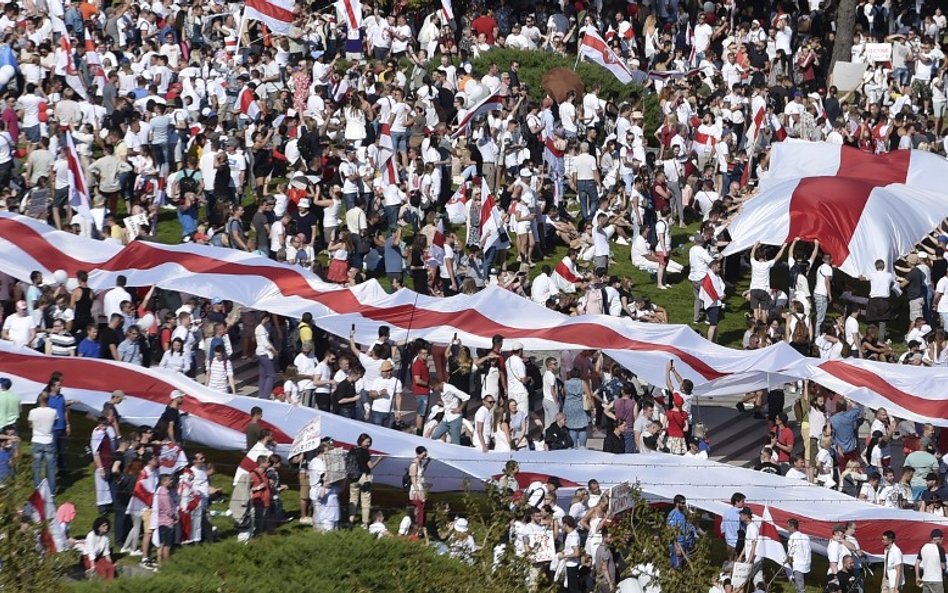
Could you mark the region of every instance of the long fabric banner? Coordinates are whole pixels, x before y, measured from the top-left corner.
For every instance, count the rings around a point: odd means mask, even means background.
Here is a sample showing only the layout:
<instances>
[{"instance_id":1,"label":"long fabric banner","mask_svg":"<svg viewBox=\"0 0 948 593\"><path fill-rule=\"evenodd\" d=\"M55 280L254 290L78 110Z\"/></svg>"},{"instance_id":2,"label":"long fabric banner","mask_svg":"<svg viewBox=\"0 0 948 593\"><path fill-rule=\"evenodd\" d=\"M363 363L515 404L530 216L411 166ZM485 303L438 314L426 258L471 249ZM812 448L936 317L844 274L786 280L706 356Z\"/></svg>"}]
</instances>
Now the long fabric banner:
<instances>
[{"instance_id":1,"label":"long fabric banner","mask_svg":"<svg viewBox=\"0 0 948 593\"><path fill-rule=\"evenodd\" d=\"M177 388L186 394L182 407L185 442L229 450L242 450L245 445L244 433L253 405L263 409L262 427L273 430L278 454L287 455L295 437L318 419L322 435L331 436L341 446L350 447L364 431L372 436L375 453L386 457L374 472L375 482L398 487L417 445L427 446L432 461L424 473L434 492L482 489L485 481L498 478L509 458L519 462L518 482L523 489L536 480L545 481L553 475L561 480L563 497L595 477L605 489L624 482L638 483L649 499L666 501L682 493L693 506L721 516L726 511L732 492L743 492L757 516L767 504L777 526L784 528L788 518L798 518L801 530L815 538L828 539L836 523L856 520L863 549L873 555L882 554L882 533L889 528L898 534L898 544L907 555L913 555L928 539L932 528L948 529L948 519L917 512L885 508L854 500L844 494L797 480L717 463L664 454L615 455L589 450L488 453L435 441L289 404L214 392L178 373L158 368L144 368L119 362L77 358L50 357L0 341L0 369L13 380L13 389L27 403L33 402L54 369L63 373L64 393L81 411L98 412L116 387L124 389L127 398L117 408L124 420L133 425L154 424L168 403L170 393Z\"/></svg>"},{"instance_id":2,"label":"long fabric banner","mask_svg":"<svg viewBox=\"0 0 948 593\"><path fill-rule=\"evenodd\" d=\"M74 278L78 270L89 270L89 284L94 290L114 287L117 275L126 275L129 286L156 286L208 298L221 297L243 305L295 318L310 311L318 327L345 338L354 324L357 343L373 343L381 325L388 325L395 340L423 338L436 343L449 343L455 335L470 347L489 348L494 334L522 342L526 350L570 350L599 349L652 384L664 386L666 362L672 359L682 376L693 381L702 395L743 393L753 389L776 387L797 379L813 379L842 394L870 407L886 406L902 417L948 427L948 409L942 387L948 380L948 368L921 368L853 360L828 362L802 356L785 343L754 351L735 350L709 342L687 326L647 324L605 315L564 316L500 288L490 287L476 294L441 298L424 296L405 289L389 295L375 280L348 289L324 282L305 269L233 250L189 244L172 246L138 241L124 247L60 232L37 220L0 212L0 271L24 280L36 269L50 278L57 269Z\"/></svg>"}]
</instances>

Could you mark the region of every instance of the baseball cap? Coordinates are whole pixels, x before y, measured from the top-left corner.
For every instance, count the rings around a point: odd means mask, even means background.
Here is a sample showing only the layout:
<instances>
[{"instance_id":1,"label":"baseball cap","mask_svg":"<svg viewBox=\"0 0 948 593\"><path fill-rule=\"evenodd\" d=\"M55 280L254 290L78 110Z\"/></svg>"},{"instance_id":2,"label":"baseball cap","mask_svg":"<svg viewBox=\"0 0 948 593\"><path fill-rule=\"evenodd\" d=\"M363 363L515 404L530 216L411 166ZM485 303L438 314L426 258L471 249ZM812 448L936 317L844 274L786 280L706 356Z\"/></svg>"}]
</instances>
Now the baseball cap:
<instances>
[{"instance_id":1,"label":"baseball cap","mask_svg":"<svg viewBox=\"0 0 948 593\"><path fill-rule=\"evenodd\" d=\"M180 390L174 389L170 394L169 398L172 400L185 397L185 393Z\"/></svg>"},{"instance_id":2,"label":"baseball cap","mask_svg":"<svg viewBox=\"0 0 948 593\"><path fill-rule=\"evenodd\" d=\"M522 343L518 341L514 341L510 346L510 350L513 351L518 351L523 349L523 347Z\"/></svg>"},{"instance_id":3,"label":"baseball cap","mask_svg":"<svg viewBox=\"0 0 948 593\"><path fill-rule=\"evenodd\" d=\"M220 304L223 302L221 298L219 297L214 297L212 300L212 304L215 305Z\"/></svg>"},{"instance_id":4,"label":"baseball cap","mask_svg":"<svg viewBox=\"0 0 948 593\"><path fill-rule=\"evenodd\" d=\"M939 538L943 537L943 533L941 529L932 529L931 536L931 538Z\"/></svg>"}]
</instances>

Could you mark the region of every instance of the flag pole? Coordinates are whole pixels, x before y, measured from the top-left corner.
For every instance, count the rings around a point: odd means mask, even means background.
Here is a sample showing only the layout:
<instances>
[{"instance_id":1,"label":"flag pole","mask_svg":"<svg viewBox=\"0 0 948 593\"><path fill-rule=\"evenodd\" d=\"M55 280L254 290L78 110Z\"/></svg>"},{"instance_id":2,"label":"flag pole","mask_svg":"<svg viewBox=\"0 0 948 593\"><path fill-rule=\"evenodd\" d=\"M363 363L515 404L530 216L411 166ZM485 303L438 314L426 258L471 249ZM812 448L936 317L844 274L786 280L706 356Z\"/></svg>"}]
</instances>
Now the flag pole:
<instances>
[{"instance_id":1,"label":"flag pole","mask_svg":"<svg viewBox=\"0 0 948 593\"><path fill-rule=\"evenodd\" d=\"M581 58L581 52L579 51L579 47L577 49L577 56L576 61L575 61L573 70L575 71L577 68ZM580 40L579 46L583 45L582 44L582 42L586 35L586 33L584 33L582 38Z\"/></svg>"},{"instance_id":2,"label":"flag pole","mask_svg":"<svg viewBox=\"0 0 948 593\"><path fill-rule=\"evenodd\" d=\"M243 36L246 30L246 19L245 15L246 5L242 12L237 34L237 42L235 48L235 60L239 60L240 52L241 45L243 40ZM237 61L235 63L239 64L241 62Z\"/></svg>"}]
</instances>

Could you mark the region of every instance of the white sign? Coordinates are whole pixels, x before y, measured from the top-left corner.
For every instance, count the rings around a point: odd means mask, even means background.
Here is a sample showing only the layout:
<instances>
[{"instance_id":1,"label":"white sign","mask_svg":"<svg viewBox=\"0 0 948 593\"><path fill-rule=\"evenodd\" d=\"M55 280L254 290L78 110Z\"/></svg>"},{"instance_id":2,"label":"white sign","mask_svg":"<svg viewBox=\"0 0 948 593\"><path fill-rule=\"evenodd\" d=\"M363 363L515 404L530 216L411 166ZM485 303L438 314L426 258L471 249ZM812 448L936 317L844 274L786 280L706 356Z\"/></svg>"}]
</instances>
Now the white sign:
<instances>
[{"instance_id":1,"label":"white sign","mask_svg":"<svg viewBox=\"0 0 948 593\"><path fill-rule=\"evenodd\" d=\"M632 487L627 481L609 488L609 502L608 515L614 516L627 510L633 507Z\"/></svg>"},{"instance_id":2,"label":"white sign","mask_svg":"<svg viewBox=\"0 0 948 593\"><path fill-rule=\"evenodd\" d=\"M731 581L732 587L736 590L748 581L753 563L735 562L733 567Z\"/></svg>"},{"instance_id":3,"label":"white sign","mask_svg":"<svg viewBox=\"0 0 948 593\"><path fill-rule=\"evenodd\" d=\"M834 66L832 77L832 84L842 93L848 92L856 89L862 84L864 75L868 64L837 61Z\"/></svg>"},{"instance_id":4,"label":"white sign","mask_svg":"<svg viewBox=\"0 0 948 593\"><path fill-rule=\"evenodd\" d=\"M891 60L892 54L892 43L866 43L864 55L867 63L887 62Z\"/></svg>"},{"instance_id":5,"label":"white sign","mask_svg":"<svg viewBox=\"0 0 948 593\"><path fill-rule=\"evenodd\" d=\"M321 421L320 417L316 417L304 426L296 436L293 442L289 456L290 457L303 453L314 450L319 446L321 438Z\"/></svg>"},{"instance_id":6,"label":"white sign","mask_svg":"<svg viewBox=\"0 0 948 593\"><path fill-rule=\"evenodd\" d=\"M150 223L147 214L142 213L137 214L125 217L123 222L126 229L129 242L136 240L139 236L141 227Z\"/></svg>"},{"instance_id":7,"label":"white sign","mask_svg":"<svg viewBox=\"0 0 948 593\"><path fill-rule=\"evenodd\" d=\"M547 530L541 533L532 533L524 536L524 543L532 562L537 563L552 562L556 557L554 536L552 530Z\"/></svg>"}]
</instances>

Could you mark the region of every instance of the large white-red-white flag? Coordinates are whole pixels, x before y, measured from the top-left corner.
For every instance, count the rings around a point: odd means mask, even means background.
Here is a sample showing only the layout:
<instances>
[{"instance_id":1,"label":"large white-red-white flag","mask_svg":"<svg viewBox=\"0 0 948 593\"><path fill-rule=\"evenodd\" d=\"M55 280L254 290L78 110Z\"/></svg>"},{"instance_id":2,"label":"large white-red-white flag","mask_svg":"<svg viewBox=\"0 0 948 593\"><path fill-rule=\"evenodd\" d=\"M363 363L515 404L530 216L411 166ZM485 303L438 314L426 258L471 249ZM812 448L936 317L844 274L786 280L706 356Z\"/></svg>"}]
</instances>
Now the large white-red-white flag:
<instances>
[{"instance_id":1,"label":"large white-red-white flag","mask_svg":"<svg viewBox=\"0 0 948 593\"><path fill-rule=\"evenodd\" d=\"M757 551L760 556L771 560L780 565L784 565L787 560L787 555L770 512L769 506L765 506L761 515L761 519L759 533L759 539L757 543Z\"/></svg>"},{"instance_id":2,"label":"large white-red-white flag","mask_svg":"<svg viewBox=\"0 0 948 593\"><path fill-rule=\"evenodd\" d=\"M361 26L363 18L363 12L360 0L337 0L336 7L337 19L346 23L350 31L358 29Z\"/></svg>"},{"instance_id":3,"label":"large white-red-white flag","mask_svg":"<svg viewBox=\"0 0 948 593\"><path fill-rule=\"evenodd\" d=\"M441 12L445 24L449 23L454 20L455 17L451 0L441 0L442 7Z\"/></svg>"},{"instance_id":4,"label":"large white-red-white flag","mask_svg":"<svg viewBox=\"0 0 948 593\"><path fill-rule=\"evenodd\" d=\"M261 442L258 441L247 453L241 460L235 472L233 483L235 486L243 475L253 472L258 466L258 457L271 455L273 451Z\"/></svg>"},{"instance_id":5,"label":"large white-red-white flag","mask_svg":"<svg viewBox=\"0 0 948 593\"><path fill-rule=\"evenodd\" d=\"M504 99L500 95L498 91L482 99L469 110L459 119L458 126L452 136L456 138L464 134L473 120L488 113L502 109Z\"/></svg>"},{"instance_id":6,"label":"large white-red-white flag","mask_svg":"<svg viewBox=\"0 0 948 593\"><path fill-rule=\"evenodd\" d=\"M761 132L765 125L767 112L766 100L760 95L755 95L751 101L750 118L746 134L746 145L749 151L752 151L756 145Z\"/></svg>"},{"instance_id":7,"label":"large white-red-white flag","mask_svg":"<svg viewBox=\"0 0 948 593\"><path fill-rule=\"evenodd\" d=\"M65 136L65 143L64 148L68 169L70 194L69 203L79 214L88 220L92 220L89 190L84 177L83 168L70 131L66 131Z\"/></svg>"},{"instance_id":8,"label":"large white-red-white flag","mask_svg":"<svg viewBox=\"0 0 948 593\"><path fill-rule=\"evenodd\" d=\"M252 120L256 120L262 112L258 103L253 89L248 86L244 86L239 95L238 102L240 113Z\"/></svg>"},{"instance_id":9,"label":"large white-red-white flag","mask_svg":"<svg viewBox=\"0 0 948 593\"><path fill-rule=\"evenodd\" d=\"M380 131L378 159L379 159L378 165L381 173L381 182L382 188L398 183L398 174L396 153L393 141L391 136L390 123L382 123Z\"/></svg>"},{"instance_id":10,"label":"large white-red-white flag","mask_svg":"<svg viewBox=\"0 0 948 593\"><path fill-rule=\"evenodd\" d=\"M34 522L43 524L40 536L40 542L45 552L49 554L66 550L66 541L64 529L56 520L56 507L52 493L49 488L48 481L44 478L36 488L29 498L27 504L30 509L29 515Z\"/></svg>"},{"instance_id":11,"label":"large white-red-white flag","mask_svg":"<svg viewBox=\"0 0 948 593\"><path fill-rule=\"evenodd\" d=\"M497 206L497 201L485 178L482 178L480 224L482 240L482 250L485 252L490 248L500 241L502 232L504 232L502 219Z\"/></svg>"},{"instance_id":12,"label":"large white-red-white flag","mask_svg":"<svg viewBox=\"0 0 948 593\"><path fill-rule=\"evenodd\" d=\"M944 179L948 178L948 160L928 152L901 150L882 155L871 155L855 148L826 143L787 142L773 145L769 174L762 184L760 194L745 204L743 209L727 228L733 240L724 251L725 256L748 249L758 242L773 245L788 243L797 238L807 241L819 240L822 249L833 256L834 265L849 276L869 275L875 268L875 260L882 260L888 265L913 250L915 245L948 216L948 201L944 197Z\"/></svg>"},{"instance_id":13,"label":"large white-red-white flag","mask_svg":"<svg viewBox=\"0 0 948 593\"><path fill-rule=\"evenodd\" d=\"M70 41L68 35L61 35L60 40L60 51L57 57L57 64L64 72L65 82L84 100L88 100L88 94L84 83L78 72L75 63L73 49Z\"/></svg>"},{"instance_id":14,"label":"large white-red-white flag","mask_svg":"<svg viewBox=\"0 0 948 593\"><path fill-rule=\"evenodd\" d=\"M105 73L103 67L101 57L95 46L94 40L87 27L84 35L85 56L86 64L89 76L97 87L97 94L101 96L106 80Z\"/></svg>"},{"instance_id":15,"label":"large white-red-white flag","mask_svg":"<svg viewBox=\"0 0 948 593\"><path fill-rule=\"evenodd\" d=\"M579 45L579 55L601 66L609 71L623 84L631 83L633 78L630 70L622 60L608 45L605 40L592 30L587 30Z\"/></svg>"},{"instance_id":16,"label":"large white-red-white flag","mask_svg":"<svg viewBox=\"0 0 948 593\"><path fill-rule=\"evenodd\" d=\"M443 219L439 219L433 235L432 242L428 249L428 253L427 264L431 266L443 266L445 257L444 240L445 241Z\"/></svg>"},{"instance_id":17,"label":"large white-red-white flag","mask_svg":"<svg viewBox=\"0 0 948 593\"><path fill-rule=\"evenodd\" d=\"M294 0L246 0L245 6L244 17L263 22L272 32L281 35L285 35L289 33L291 25L296 18Z\"/></svg>"}]
</instances>

